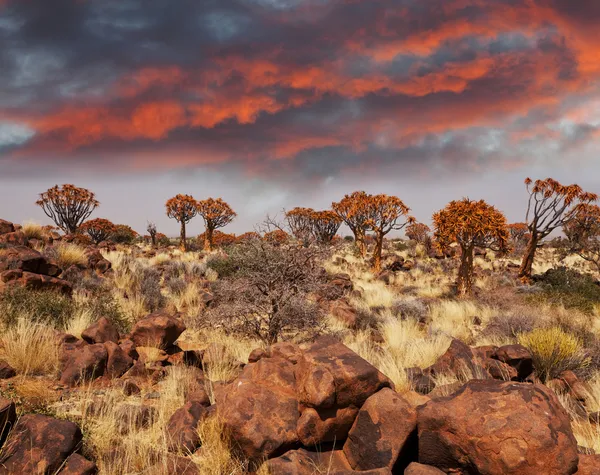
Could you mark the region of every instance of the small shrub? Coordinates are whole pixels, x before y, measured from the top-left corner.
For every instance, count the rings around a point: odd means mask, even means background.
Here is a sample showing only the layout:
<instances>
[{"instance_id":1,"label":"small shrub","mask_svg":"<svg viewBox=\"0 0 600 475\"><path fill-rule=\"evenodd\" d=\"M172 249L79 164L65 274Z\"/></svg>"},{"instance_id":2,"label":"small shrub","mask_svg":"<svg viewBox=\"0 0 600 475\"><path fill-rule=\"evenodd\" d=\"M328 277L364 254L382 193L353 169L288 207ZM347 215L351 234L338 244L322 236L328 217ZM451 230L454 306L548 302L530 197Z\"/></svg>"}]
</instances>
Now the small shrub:
<instances>
[{"instance_id":1,"label":"small shrub","mask_svg":"<svg viewBox=\"0 0 600 475\"><path fill-rule=\"evenodd\" d=\"M27 222L22 225L21 231L25 234L26 239L34 239L43 240L46 233L43 226L39 224L32 222Z\"/></svg>"},{"instance_id":2,"label":"small shrub","mask_svg":"<svg viewBox=\"0 0 600 475\"><path fill-rule=\"evenodd\" d=\"M120 224L115 226L115 229L110 238L112 242L123 244L132 244L139 234L129 226Z\"/></svg>"},{"instance_id":3,"label":"small shrub","mask_svg":"<svg viewBox=\"0 0 600 475\"><path fill-rule=\"evenodd\" d=\"M53 246L47 246L44 250L44 256L55 260L60 268L64 270L74 265L77 266L86 266L88 261L85 250L76 244L64 242L60 242Z\"/></svg>"},{"instance_id":4,"label":"small shrub","mask_svg":"<svg viewBox=\"0 0 600 475\"><path fill-rule=\"evenodd\" d=\"M58 293L47 291L35 291L16 287L0 293L0 321L9 328L17 323L20 318L26 318L31 322L47 324L55 328L63 328L72 317L75 311L75 305L72 299L68 297Z\"/></svg>"},{"instance_id":5,"label":"small shrub","mask_svg":"<svg viewBox=\"0 0 600 475\"><path fill-rule=\"evenodd\" d=\"M187 285L185 281L180 277L172 277L165 282L165 285L171 294L178 295L182 294L185 289Z\"/></svg>"},{"instance_id":6,"label":"small shrub","mask_svg":"<svg viewBox=\"0 0 600 475\"><path fill-rule=\"evenodd\" d=\"M212 270L216 272L220 278L226 278L231 277L239 270L236 261L237 254L229 255L217 254L219 255L208 256L206 263L207 268Z\"/></svg>"},{"instance_id":7,"label":"small shrub","mask_svg":"<svg viewBox=\"0 0 600 475\"><path fill-rule=\"evenodd\" d=\"M543 289L542 293L530 297L533 301L544 299L552 303L562 305L568 308L575 308L590 314L594 312L594 308L600 301L600 287L592 276L588 274L582 274L574 270L563 267L550 269L541 275L534 276L534 281Z\"/></svg>"},{"instance_id":8,"label":"small shrub","mask_svg":"<svg viewBox=\"0 0 600 475\"><path fill-rule=\"evenodd\" d=\"M589 358L585 355L581 341L576 337L565 332L559 328L545 328L536 329L530 332L519 335L518 339L519 343L528 348L532 355L534 367L539 378L543 381L547 381L560 375L563 371L570 370L575 370L589 366L590 362Z\"/></svg>"}]
</instances>

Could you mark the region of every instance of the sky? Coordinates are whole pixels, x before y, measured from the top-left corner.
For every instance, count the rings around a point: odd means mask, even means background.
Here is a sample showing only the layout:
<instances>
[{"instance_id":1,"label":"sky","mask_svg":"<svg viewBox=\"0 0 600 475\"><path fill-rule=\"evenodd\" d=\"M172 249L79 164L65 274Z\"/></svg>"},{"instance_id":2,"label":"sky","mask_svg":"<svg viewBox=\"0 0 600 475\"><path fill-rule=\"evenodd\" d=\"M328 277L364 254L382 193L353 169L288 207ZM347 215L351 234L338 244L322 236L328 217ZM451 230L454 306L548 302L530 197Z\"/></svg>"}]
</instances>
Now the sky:
<instances>
[{"instance_id":1,"label":"sky","mask_svg":"<svg viewBox=\"0 0 600 475\"><path fill-rule=\"evenodd\" d=\"M432 214L454 198L484 199L506 213L509 221L523 221L527 197L523 179L552 177L564 183L578 183L588 191L600 193L600 1L591 0L0 0L0 219L50 223L35 202L39 193L56 184L70 183L93 190L101 204L92 216L130 225L142 233L148 220L156 222L160 232L177 235L178 224L165 216L164 201L178 193L225 199L239 215L226 231L240 233L253 229L265 216L298 206L323 209L355 190L399 196L418 220L429 223ZM191 221L188 234L203 232L202 219Z\"/></svg>"}]
</instances>

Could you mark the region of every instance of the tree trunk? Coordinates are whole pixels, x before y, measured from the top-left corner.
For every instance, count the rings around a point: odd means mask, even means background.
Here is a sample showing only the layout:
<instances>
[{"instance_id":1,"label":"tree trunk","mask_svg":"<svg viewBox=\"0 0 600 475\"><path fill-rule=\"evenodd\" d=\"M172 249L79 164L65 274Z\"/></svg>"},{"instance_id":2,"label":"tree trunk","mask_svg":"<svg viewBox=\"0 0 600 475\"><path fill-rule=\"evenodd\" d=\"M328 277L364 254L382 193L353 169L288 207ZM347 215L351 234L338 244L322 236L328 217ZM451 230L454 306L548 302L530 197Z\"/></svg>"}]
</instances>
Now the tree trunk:
<instances>
[{"instance_id":1,"label":"tree trunk","mask_svg":"<svg viewBox=\"0 0 600 475\"><path fill-rule=\"evenodd\" d=\"M213 240L213 229L207 226L206 229L205 233L204 250L206 251L210 251L212 250Z\"/></svg>"},{"instance_id":2,"label":"tree trunk","mask_svg":"<svg viewBox=\"0 0 600 475\"><path fill-rule=\"evenodd\" d=\"M185 225L185 221L181 220L180 240L180 246L183 251L187 251L186 231Z\"/></svg>"},{"instance_id":3,"label":"tree trunk","mask_svg":"<svg viewBox=\"0 0 600 475\"><path fill-rule=\"evenodd\" d=\"M375 248L373 254L373 271L377 273L381 270L381 264L382 250L384 234L378 233L376 237L376 241Z\"/></svg>"},{"instance_id":4,"label":"tree trunk","mask_svg":"<svg viewBox=\"0 0 600 475\"><path fill-rule=\"evenodd\" d=\"M152 247L156 247L157 243L156 242L156 236L157 235L153 234L152 233L151 238Z\"/></svg>"},{"instance_id":5,"label":"tree trunk","mask_svg":"<svg viewBox=\"0 0 600 475\"><path fill-rule=\"evenodd\" d=\"M362 233L358 231L357 231L355 232L354 233L355 243L359 252L359 255L364 258L366 255L366 246L364 233Z\"/></svg>"},{"instance_id":6,"label":"tree trunk","mask_svg":"<svg viewBox=\"0 0 600 475\"><path fill-rule=\"evenodd\" d=\"M522 278L528 279L531 278L532 272L532 266L534 261L535 253L537 249L539 240L539 236L532 234L527 246L521 265L518 276Z\"/></svg>"},{"instance_id":7,"label":"tree trunk","mask_svg":"<svg viewBox=\"0 0 600 475\"><path fill-rule=\"evenodd\" d=\"M473 245L468 247L462 248L461 257L461 261L458 273L457 284L458 297L464 297L470 295L472 290L473 270Z\"/></svg>"}]
</instances>

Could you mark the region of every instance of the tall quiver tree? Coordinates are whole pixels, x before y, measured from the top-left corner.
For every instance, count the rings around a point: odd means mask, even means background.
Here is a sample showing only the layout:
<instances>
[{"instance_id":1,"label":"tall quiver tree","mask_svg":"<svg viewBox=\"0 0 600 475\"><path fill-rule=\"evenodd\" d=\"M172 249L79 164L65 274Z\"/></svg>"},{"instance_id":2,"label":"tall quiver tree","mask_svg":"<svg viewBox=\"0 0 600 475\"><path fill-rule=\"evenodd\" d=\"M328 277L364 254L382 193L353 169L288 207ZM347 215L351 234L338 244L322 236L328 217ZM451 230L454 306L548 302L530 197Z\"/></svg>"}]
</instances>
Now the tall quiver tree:
<instances>
[{"instance_id":1,"label":"tall quiver tree","mask_svg":"<svg viewBox=\"0 0 600 475\"><path fill-rule=\"evenodd\" d=\"M56 185L45 192L40 194L40 198L35 203L41 207L46 215L66 234L76 233L79 227L91 214L99 204L95 197L94 193L84 188L80 188L70 184L65 184L60 187Z\"/></svg>"},{"instance_id":2,"label":"tall quiver tree","mask_svg":"<svg viewBox=\"0 0 600 475\"><path fill-rule=\"evenodd\" d=\"M458 243L461 249L461 261L458 273L457 284L457 291L459 296L465 296L470 294L472 290L473 274L473 259L475 247L486 248L505 253L508 249L508 241L509 237L505 215L483 200L473 201L467 198L458 201L452 201L443 209L433 215L434 233L436 243L442 251L446 249L453 243Z\"/></svg>"},{"instance_id":3,"label":"tall quiver tree","mask_svg":"<svg viewBox=\"0 0 600 475\"><path fill-rule=\"evenodd\" d=\"M557 228L567 225L574 218L578 205L590 203L599 199L596 194L585 192L578 184L564 185L551 178L533 181L528 177L525 182L529 197L526 217L526 221L530 234L529 240L522 261L519 272L519 278L530 279L536 251L541 241Z\"/></svg>"},{"instance_id":4,"label":"tall quiver tree","mask_svg":"<svg viewBox=\"0 0 600 475\"><path fill-rule=\"evenodd\" d=\"M152 246L156 248L157 242L157 227L155 223L150 221L147 222L147 227L146 229L150 237Z\"/></svg>"},{"instance_id":5,"label":"tall quiver tree","mask_svg":"<svg viewBox=\"0 0 600 475\"><path fill-rule=\"evenodd\" d=\"M383 241L386 235L393 230L400 230L415 219L408 215L410 210L398 197L381 194L370 197L371 217L367 223L369 227L375 234L375 248L373 252L373 270L378 273L381 268L381 258L383 245Z\"/></svg>"},{"instance_id":6,"label":"tall quiver tree","mask_svg":"<svg viewBox=\"0 0 600 475\"><path fill-rule=\"evenodd\" d=\"M332 203L332 208L344 223L349 227L353 234L359 253L363 258L366 254L366 243L365 241L366 233L369 228L369 223L372 218L371 196L363 191L357 191L349 195L345 195L341 201Z\"/></svg>"},{"instance_id":7,"label":"tall quiver tree","mask_svg":"<svg viewBox=\"0 0 600 475\"><path fill-rule=\"evenodd\" d=\"M315 211L311 208L297 207L293 209L285 212L285 219L288 227L291 233L304 247L308 247L313 236L314 214Z\"/></svg>"},{"instance_id":8,"label":"tall quiver tree","mask_svg":"<svg viewBox=\"0 0 600 475\"><path fill-rule=\"evenodd\" d=\"M95 244L108 240L111 236L116 230L116 226L110 221L106 219L102 218L94 218L96 219L89 220L85 222L79 227L79 231L87 233Z\"/></svg>"},{"instance_id":9,"label":"tall quiver tree","mask_svg":"<svg viewBox=\"0 0 600 475\"><path fill-rule=\"evenodd\" d=\"M568 245L568 250L575 253L585 260L595 265L598 271L600 271L600 206L585 203L578 205L572 219L563 226L563 231L566 237Z\"/></svg>"},{"instance_id":10,"label":"tall quiver tree","mask_svg":"<svg viewBox=\"0 0 600 475\"><path fill-rule=\"evenodd\" d=\"M311 214L312 228L312 232L315 239L319 244L326 244L331 243L339 229L342 221L338 215L334 212L329 210L324 211L315 211Z\"/></svg>"},{"instance_id":11,"label":"tall quiver tree","mask_svg":"<svg viewBox=\"0 0 600 475\"><path fill-rule=\"evenodd\" d=\"M198 202L198 211L204 220L206 229L204 235L205 239L204 246L204 250L210 251L213 247L214 239L214 231L227 225L232 222L236 215L232 208L224 201L220 198L217 199L210 198Z\"/></svg>"},{"instance_id":12,"label":"tall quiver tree","mask_svg":"<svg viewBox=\"0 0 600 475\"><path fill-rule=\"evenodd\" d=\"M186 229L186 224L190 222L198 213L198 202L190 195L178 194L166 202L166 213L168 217L175 220L180 223L180 245L183 251L187 250Z\"/></svg>"}]
</instances>

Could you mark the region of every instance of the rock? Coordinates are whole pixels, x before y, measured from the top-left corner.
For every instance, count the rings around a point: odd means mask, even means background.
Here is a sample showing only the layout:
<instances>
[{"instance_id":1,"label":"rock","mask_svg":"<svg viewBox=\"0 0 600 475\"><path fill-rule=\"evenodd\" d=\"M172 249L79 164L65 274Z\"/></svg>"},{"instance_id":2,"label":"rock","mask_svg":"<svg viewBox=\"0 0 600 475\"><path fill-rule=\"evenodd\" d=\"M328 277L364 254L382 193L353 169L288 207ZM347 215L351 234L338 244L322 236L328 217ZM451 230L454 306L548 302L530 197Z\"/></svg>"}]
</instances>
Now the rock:
<instances>
[{"instance_id":1,"label":"rock","mask_svg":"<svg viewBox=\"0 0 600 475\"><path fill-rule=\"evenodd\" d=\"M522 345L514 344L516 345L509 345L503 346L497 349L493 358L509 365L517 370L517 376L519 380L523 380L530 376L533 371L533 363L531 353Z\"/></svg>"},{"instance_id":2,"label":"rock","mask_svg":"<svg viewBox=\"0 0 600 475\"><path fill-rule=\"evenodd\" d=\"M538 385L490 380L480 381L469 381L455 395L430 402L418 408L419 462L433 466L445 471L461 469L469 473L484 473L490 475L512 474L527 475L570 475L576 471L578 458L576 441L571 430L569 417L554 394L543 385Z\"/></svg>"},{"instance_id":3,"label":"rock","mask_svg":"<svg viewBox=\"0 0 600 475\"><path fill-rule=\"evenodd\" d=\"M233 441L246 458L255 461L261 461L285 450L299 443L296 428L299 417L298 402L295 388L294 365L288 361L281 358L267 358L246 366L238 378L232 383L222 389L222 396L217 397L217 415L222 421L226 430L230 433Z\"/></svg>"},{"instance_id":4,"label":"rock","mask_svg":"<svg viewBox=\"0 0 600 475\"><path fill-rule=\"evenodd\" d=\"M10 430L16 422L17 417L16 414L16 407L15 403L7 399L0 397L0 448L1 448ZM0 225L2 224L0 221Z\"/></svg>"},{"instance_id":5,"label":"rock","mask_svg":"<svg viewBox=\"0 0 600 475\"><path fill-rule=\"evenodd\" d=\"M60 380L61 384L70 386L86 380L93 380L103 375L106 369L108 353L103 343L84 346L78 349L74 349L66 352L62 368Z\"/></svg>"},{"instance_id":6,"label":"rock","mask_svg":"<svg viewBox=\"0 0 600 475\"><path fill-rule=\"evenodd\" d=\"M414 391L406 391L408 392L402 393L402 397L413 407L415 408L421 405L425 404L432 399L428 396L420 394Z\"/></svg>"},{"instance_id":7,"label":"rock","mask_svg":"<svg viewBox=\"0 0 600 475\"><path fill-rule=\"evenodd\" d=\"M118 422L118 426L117 428L120 434L125 435L133 431L138 431L146 428L153 424L157 416L157 412L155 408L150 406L137 404L123 404L117 408L115 418Z\"/></svg>"},{"instance_id":8,"label":"rock","mask_svg":"<svg viewBox=\"0 0 600 475\"><path fill-rule=\"evenodd\" d=\"M0 219L0 235L11 233L16 231L13 223L2 219Z\"/></svg>"},{"instance_id":9,"label":"rock","mask_svg":"<svg viewBox=\"0 0 600 475\"><path fill-rule=\"evenodd\" d=\"M126 354L128 356L133 360L137 360L139 358L139 354L137 353L136 346L134 342L128 339L125 339L120 341L119 345L123 350Z\"/></svg>"},{"instance_id":10,"label":"rock","mask_svg":"<svg viewBox=\"0 0 600 475\"><path fill-rule=\"evenodd\" d=\"M325 336L318 339L303 353L296 367L297 392L300 402L303 406L321 409L336 407L347 407L351 405L360 408L366 399L376 392L383 388L392 386L391 381L373 366L333 337Z\"/></svg>"},{"instance_id":11,"label":"rock","mask_svg":"<svg viewBox=\"0 0 600 475\"><path fill-rule=\"evenodd\" d=\"M137 322L134 327L130 335L130 339L134 342L136 346L153 346L165 349L171 347L177 339L186 328L182 321L175 317L162 313L154 313L148 315Z\"/></svg>"},{"instance_id":12,"label":"rock","mask_svg":"<svg viewBox=\"0 0 600 475\"><path fill-rule=\"evenodd\" d=\"M0 244L5 244L23 246L27 245L28 241L24 233L21 231L14 230L16 231L11 233L0 234Z\"/></svg>"},{"instance_id":13,"label":"rock","mask_svg":"<svg viewBox=\"0 0 600 475\"><path fill-rule=\"evenodd\" d=\"M128 396L140 394L141 392L140 388L131 380L125 380L123 383L123 393Z\"/></svg>"},{"instance_id":14,"label":"rock","mask_svg":"<svg viewBox=\"0 0 600 475\"><path fill-rule=\"evenodd\" d=\"M111 342L118 343L120 338L118 330L112 322L105 317L101 317L99 320L83 331L81 335L82 339L91 344Z\"/></svg>"},{"instance_id":15,"label":"rock","mask_svg":"<svg viewBox=\"0 0 600 475\"><path fill-rule=\"evenodd\" d=\"M39 252L26 246L19 245L6 248L0 256L0 271L11 270L19 270L36 274L41 274L55 277L60 275L61 271L55 263L47 259Z\"/></svg>"},{"instance_id":16,"label":"rock","mask_svg":"<svg viewBox=\"0 0 600 475\"><path fill-rule=\"evenodd\" d=\"M578 475L600 475L600 455L580 455L578 469L576 473Z\"/></svg>"},{"instance_id":17,"label":"rock","mask_svg":"<svg viewBox=\"0 0 600 475\"><path fill-rule=\"evenodd\" d=\"M0 360L0 380L3 379L8 379L13 377L17 375L15 369L10 366L6 361L2 360Z\"/></svg>"},{"instance_id":18,"label":"rock","mask_svg":"<svg viewBox=\"0 0 600 475\"><path fill-rule=\"evenodd\" d=\"M434 389L436 385L434 380L429 374L425 374L420 368L406 368L406 374L412 388L417 392L421 394L428 394Z\"/></svg>"},{"instance_id":19,"label":"rock","mask_svg":"<svg viewBox=\"0 0 600 475\"><path fill-rule=\"evenodd\" d=\"M512 380L518 380L518 371L513 367L496 359L488 358L482 361L482 365L494 379L507 381Z\"/></svg>"},{"instance_id":20,"label":"rock","mask_svg":"<svg viewBox=\"0 0 600 475\"><path fill-rule=\"evenodd\" d=\"M87 263L89 268L94 270L100 274L105 274L112 266L111 262L104 258L101 253L97 250L93 248L86 252L88 261Z\"/></svg>"},{"instance_id":21,"label":"rock","mask_svg":"<svg viewBox=\"0 0 600 475\"><path fill-rule=\"evenodd\" d=\"M417 447L417 414L415 409L399 395L389 388L385 388L368 398L360 410L343 447L344 453L352 469L361 471L382 468L398 470L406 468L408 464L416 459Z\"/></svg>"},{"instance_id":22,"label":"rock","mask_svg":"<svg viewBox=\"0 0 600 475\"><path fill-rule=\"evenodd\" d=\"M70 283L64 280L49 276L16 270L11 270L0 273L0 290L6 287L20 287L32 290L55 291L68 296L72 295L72 287Z\"/></svg>"},{"instance_id":23,"label":"rock","mask_svg":"<svg viewBox=\"0 0 600 475\"><path fill-rule=\"evenodd\" d=\"M169 455L158 463L146 469L142 474L145 475L201 475L197 467L190 458L181 456Z\"/></svg>"},{"instance_id":24,"label":"rock","mask_svg":"<svg viewBox=\"0 0 600 475\"><path fill-rule=\"evenodd\" d=\"M0 474L24 474L43 473L52 474L58 472L65 460L79 445L82 439L82 432L75 423L37 414L26 414L20 418L10 435L0 455Z\"/></svg>"},{"instance_id":25,"label":"rock","mask_svg":"<svg viewBox=\"0 0 600 475\"><path fill-rule=\"evenodd\" d=\"M257 348L251 352L248 358L248 363L253 363L258 361L262 358L264 357L268 357L268 353L262 348Z\"/></svg>"},{"instance_id":26,"label":"rock","mask_svg":"<svg viewBox=\"0 0 600 475\"><path fill-rule=\"evenodd\" d=\"M413 462L408 466L404 472L404 475L443 475L446 473L434 467L428 465L424 465L416 462Z\"/></svg>"},{"instance_id":27,"label":"rock","mask_svg":"<svg viewBox=\"0 0 600 475\"><path fill-rule=\"evenodd\" d=\"M201 442L197 429L199 422L206 412L207 408L199 403L191 401L187 403L173 414L169 420L166 430L167 438L170 450L176 452L185 452L190 453L199 447Z\"/></svg>"},{"instance_id":28,"label":"rock","mask_svg":"<svg viewBox=\"0 0 600 475\"><path fill-rule=\"evenodd\" d=\"M424 373L435 375L444 374L450 374L460 376L464 375L469 376L473 376L478 375L478 368L474 361L474 354L468 346L457 339L453 339L447 351L431 366L424 371Z\"/></svg>"},{"instance_id":29,"label":"rock","mask_svg":"<svg viewBox=\"0 0 600 475\"><path fill-rule=\"evenodd\" d=\"M129 357L121 347L116 343L112 341L109 341L104 343L107 353L107 361L105 374L112 378L118 378L125 374L133 364L133 359Z\"/></svg>"},{"instance_id":30,"label":"rock","mask_svg":"<svg viewBox=\"0 0 600 475\"><path fill-rule=\"evenodd\" d=\"M72 454L67 460L65 465L59 473L59 475L94 475L98 473L98 469L96 464L86 459L82 456L78 454Z\"/></svg>"},{"instance_id":31,"label":"rock","mask_svg":"<svg viewBox=\"0 0 600 475\"><path fill-rule=\"evenodd\" d=\"M168 362L169 356L164 350L154 347L148 346L150 347L137 346L136 350L139 356L139 361L145 363L154 363L163 366Z\"/></svg>"},{"instance_id":32,"label":"rock","mask_svg":"<svg viewBox=\"0 0 600 475\"><path fill-rule=\"evenodd\" d=\"M358 316L357 312L355 308L351 306L347 300L344 299L331 302L329 308L329 313L340 322L349 328L353 329L357 327Z\"/></svg>"},{"instance_id":33,"label":"rock","mask_svg":"<svg viewBox=\"0 0 600 475\"><path fill-rule=\"evenodd\" d=\"M342 408L332 408L317 410L313 408L305 408L302 412L297 425L297 432L301 443L306 447L316 446L324 443L344 440L347 436L353 424L358 413L358 409L354 406Z\"/></svg>"}]
</instances>

